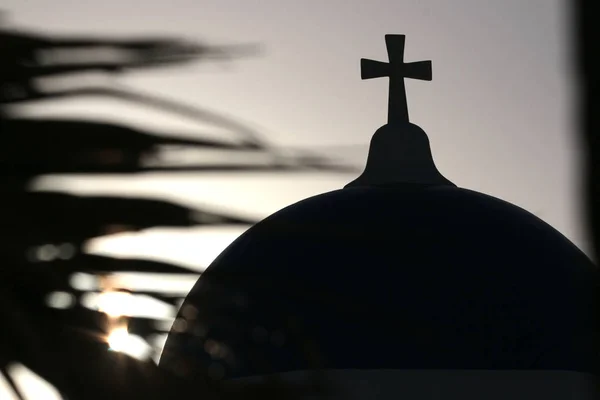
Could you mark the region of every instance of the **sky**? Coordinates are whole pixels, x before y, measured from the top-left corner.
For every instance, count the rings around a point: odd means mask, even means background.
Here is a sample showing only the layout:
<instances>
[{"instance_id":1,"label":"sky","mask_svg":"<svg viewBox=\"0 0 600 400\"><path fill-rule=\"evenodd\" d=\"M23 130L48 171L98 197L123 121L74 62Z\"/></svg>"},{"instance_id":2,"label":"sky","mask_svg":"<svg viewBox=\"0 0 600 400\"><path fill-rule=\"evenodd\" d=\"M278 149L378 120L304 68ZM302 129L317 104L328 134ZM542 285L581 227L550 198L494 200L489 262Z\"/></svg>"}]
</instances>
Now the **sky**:
<instances>
[{"instance_id":1,"label":"sky","mask_svg":"<svg viewBox=\"0 0 600 400\"><path fill-rule=\"evenodd\" d=\"M371 134L387 120L387 79L360 81L359 58L387 61L384 34L406 34L405 61L433 60L433 81L406 81L410 119L428 132L436 165L442 174L458 185L504 199L539 216L589 254L589 243L584 231L579 193L579 164L581 155L575 135L576 88L569 33L568 2L551 0L372 0L363 2L336 0L172 0L168 2L132 0L79 1L53 0L51 8L46 0L3 0L3 8L9 12L7 23L18 27L59 34L138 35L161 33L219 44L256 42L264 45L264 54L224 65L203 63L124 76L119 82L157 94L228 114L261 131L269 141L280 146L304 146L329 152L332 145L339 149L333 152L363 167ZM322 174L270 175L218 176L189 174L175 178L165 175L137 178L100 177L82 180L74 177L47 177L36 182L38 190L54 189L77 193L127 193L166 198L187 205L223 209L260 219L302 198L344 187L356 174ZM157 231L97 240L90 244L91 251L126 256L147 256L183 264L200 271L244 229L224 227L219 230ZM31 106L21 112L39 115L74 115L114 121L166 132L193 134L198 125L152 110L106 100L70 101L51 105Z\"/></svg>"}]
</instances>

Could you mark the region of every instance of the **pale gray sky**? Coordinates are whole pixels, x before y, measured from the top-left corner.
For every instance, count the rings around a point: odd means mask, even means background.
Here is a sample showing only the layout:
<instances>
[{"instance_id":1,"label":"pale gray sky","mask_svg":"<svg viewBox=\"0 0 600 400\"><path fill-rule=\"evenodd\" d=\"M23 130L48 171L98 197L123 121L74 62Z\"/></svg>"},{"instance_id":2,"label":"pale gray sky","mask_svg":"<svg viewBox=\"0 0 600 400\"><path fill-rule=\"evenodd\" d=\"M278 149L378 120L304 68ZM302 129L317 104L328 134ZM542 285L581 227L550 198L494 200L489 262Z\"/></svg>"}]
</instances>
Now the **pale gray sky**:
<instances>
[{"instance_id":1,"label":"pale gray sky","mask_svg":"<svg viewBox=\"0 0 600 400\"><path fill-rule=\"evenodd\" d=\"M574 140L572 118L573 77L570 68L565 3L557 0L483 0L329 1L174 0L167 2L132 0L93 2L53 0L51 8L46 0L5 0L4 8L12 12L13 23L60 33L137 34L162 32L223 43L233 41L257 41L266 44L265 57L238 61L229 71L207 63L132 76L124 81L184 101L232 113L241 119L263 128L271 140L283 144L367 144L374 130L386 121L387 80L360 81L359 58L364 57L386 60L384 33L406 33L406 60L433 59L433 82L409 81L407 86L411 119L427 131L432 141L435 159L441 171L460 186L477 190L509 200L541 216L579 245L586 245L578 219L575 172L578 153ZM81 114L110 115L119 119L163 123L155 113L133 108L127 115L125 106L112 107L106 102L91 110L88 104L75 104ZM358 152L356 158L361 162L367 156ZM67 102L62 110L75 109Z\"/></svg>"},{"instance_id":2,"label":"pale gray sky","mask_svg":"<svg viewBox=\"0 0 600 400\"><path fill-rule=\"evenodd\" d=\"M575 171L578 154L573 133L573 77L570 69L565 2L556 0L373 0L369 1L319 0L288 1L284 0L172 0L168 2L132 0L94 2L86 1L53 0L51 8L46 0L4 0L4 8L12 12L13 23L60 33L137 34L162 32L221 43L259 41L267 47L264 58L241 60L227 70L206 63L136 75L124 81L178 99L228 112L263 129L272 141L282 144L361 144L366 146L374 130L386 122L387 80L360 81L359 58L364 57L386 60L384 33L407 34L406 60L433 59L433 82L409 81L407 86L411 119L429 133L439 170L459 185L498 196L538 214L578 244L586 246L579 222ZM81 114L108 115L126 121L155 119L156 126L164 121L153 111L112 107L106 103L91 110L88 104L75 104ZM316 192L342 186L345 180L318 188ZM358 151L355 158L361 163L367 155ZM292 200L287 197L276 205Z\"/></svg>"},{"instance_id":3,"label":"pale gray sky","mask_svg":"<svg viewBox=\"0 0 600 400\"><path fill-rule=\"evenodd\" d=\"M437 166L443 174L458 185L502 198L539 215L587 252L587 241L580 220L578 161L580 154L575 140L574 109L575 82L570 62L567 2L555 0L301 0L199 0L141 1L4 0L2 7L10 12L11 24L57 33L124 34L165 33L218 43L237 42L262 42L266 53L261 58L240 60L225 69L213 64L200 63L179 68L133 75L120 81L152 92L231 114L263 130L269 139L280 145L362 145L352 155L359 164L364 165L368 143L374 131L386 122L387 79L360 81L359 59L363 57L386 61L385 33L407 34L405 57L406 61L433 60L433 82L409 81L407 87L411 119L429 134ZM68 179L45 181L45 185L60 183L64 188L83 193L107 191L162 194L189 204L220 205L261 217L304 197L341 187L355 176L325 175L299 176L294 181L284 177L247 176L226 178L189 176L172 180L163 178L137 180L104 178L85 182ZM70 102L49 108L33 107L31 111L41 113L67 112L140 124L154 128L173 126L192 132L194 127L147 110L107 101ZM240 232L234 232L214 240L195 232L171 245L162 244L163 258L191 264L204 264ZM191 241L214 244L208 255L198 255ZM137 254L159 242L147 236ZM110 252L126 251L114 242Z\"/></svg>"}]
</instances>

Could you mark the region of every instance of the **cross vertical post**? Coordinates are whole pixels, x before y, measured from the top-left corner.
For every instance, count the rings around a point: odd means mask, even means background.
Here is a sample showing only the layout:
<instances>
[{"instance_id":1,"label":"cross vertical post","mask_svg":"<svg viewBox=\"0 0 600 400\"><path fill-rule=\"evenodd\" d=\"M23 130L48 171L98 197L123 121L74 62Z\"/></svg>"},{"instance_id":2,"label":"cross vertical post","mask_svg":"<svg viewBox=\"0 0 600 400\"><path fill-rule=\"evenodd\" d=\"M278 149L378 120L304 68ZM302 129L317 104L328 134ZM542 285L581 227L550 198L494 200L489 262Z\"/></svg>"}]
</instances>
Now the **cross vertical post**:
<instances>
[{"instance_id":1,"label":"cross vertical post","mask_svg":"<svg viewBox=\"0 0 600 400\"><path fill-rule=\"evenodd\" d=\"M404 63L405 35L393 35L387 34L385 38L389 61L388 63L366 59L361 59L361 79L368 79L389 76L388 123L403 122L409 122L408 110L404 78L408 78L431 81L432 79L432 68L431 61L424 61L408 63Z\"/></svg>"}]
</instances>

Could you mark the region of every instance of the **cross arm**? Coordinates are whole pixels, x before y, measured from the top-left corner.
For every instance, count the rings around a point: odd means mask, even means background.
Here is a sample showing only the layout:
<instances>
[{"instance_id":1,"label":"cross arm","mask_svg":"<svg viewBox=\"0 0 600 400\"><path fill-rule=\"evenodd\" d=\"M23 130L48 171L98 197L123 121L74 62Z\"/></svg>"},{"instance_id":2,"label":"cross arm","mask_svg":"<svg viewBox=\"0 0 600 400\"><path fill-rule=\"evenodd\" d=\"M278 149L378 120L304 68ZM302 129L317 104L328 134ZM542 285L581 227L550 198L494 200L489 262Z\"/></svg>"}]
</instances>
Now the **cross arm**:
<instances>
[{"instance_id":1,"label":"cross arm","mask_svg":"<svg viewBox=\"0 0 600 400\"><path fill-rule=\"evenodd\" d=\"M361 80L390 76L390 65L387 63L363 58L359 61L361 61Z\"/></svg>"},{"instance_id":2,"label":"cross arm","mask_svg":"<svg viewBox=\"0 0 600 400\"><path fill-rule=\"evenodd\" d=\"M421 61L415 62L407 63L403 65L403 75L408 78L428 81L432 80L432 61Z\"/></svg>"},{"instance_id":3,"label":"cross arm","mask_svg":"<svg viewBox=\"0 0 600 400\"><path fill-rule=\"evenodd\" d=\"M420 61L418 62L407 63L396 67L397 68L402 68L400 72L402 77L428 81L432 81L432 65L431 61ZM381 62L363 58L361 61L361 80L390 76L392 74L392 68L389 63Z\"/></svg>"}]
</instances>

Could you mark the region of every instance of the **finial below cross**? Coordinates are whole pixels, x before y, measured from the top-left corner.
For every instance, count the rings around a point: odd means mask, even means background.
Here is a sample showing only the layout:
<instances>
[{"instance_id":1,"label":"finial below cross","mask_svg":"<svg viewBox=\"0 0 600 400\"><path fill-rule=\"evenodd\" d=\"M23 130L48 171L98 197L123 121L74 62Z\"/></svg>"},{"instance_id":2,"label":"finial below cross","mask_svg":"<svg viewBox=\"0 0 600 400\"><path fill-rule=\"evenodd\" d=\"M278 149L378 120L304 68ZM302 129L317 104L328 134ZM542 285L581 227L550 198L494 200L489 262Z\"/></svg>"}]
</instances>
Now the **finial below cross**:
<instances>
[{"instance_id":1,"label":"finial below cross","mask_svg":"<svg viewBox=\"0 0 600 400\"><path fill-rule=\"evenodd\" d=\"M387 34L385 38L389 61L388 63L366 59L361 59L361 79L368 79L389 76L388 123L399 122L409 122L407 102L405 89L404 78L408 78L431 81L432 79L432 66L431 61L424 61L408 63L404 63L403 56L405 44L405 35L395 35Z\"/></svg>"}]
</instances>

